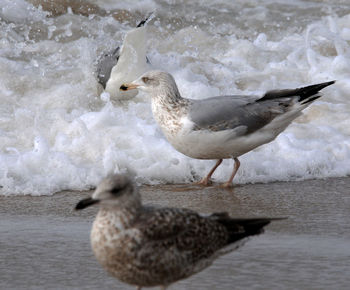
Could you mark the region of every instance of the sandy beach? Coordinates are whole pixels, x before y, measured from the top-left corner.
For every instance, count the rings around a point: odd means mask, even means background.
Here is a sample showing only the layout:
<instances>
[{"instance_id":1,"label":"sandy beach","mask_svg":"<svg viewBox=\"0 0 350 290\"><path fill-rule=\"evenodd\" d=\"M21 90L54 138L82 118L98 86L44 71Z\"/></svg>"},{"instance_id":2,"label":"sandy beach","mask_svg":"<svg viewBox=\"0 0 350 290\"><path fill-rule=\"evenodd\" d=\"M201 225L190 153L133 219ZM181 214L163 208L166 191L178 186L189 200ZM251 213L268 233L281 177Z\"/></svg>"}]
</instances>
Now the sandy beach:
<instances>
[{"instance_id":1,"label":"sandy beach","mask_svg":"<svg viewBox=\"0 0 350 290\"><path fill-rule=\"evenodd\" d=\"M232 215L242 217L260 216L279 217L288 217L287 220L276 222L268 226L265 233L248 241L244 247L219 259L208 269L188 279L173 285L169 289L347 289L350 282L349 268L350 248L350 233L347 229L350 222L350 178L336 178L332 179L245 185L237 186L232 192L215 187L204 188L188 185L141 186L144 203L166 206L186 207L203 212L227 211ZM90 192L63 192L48 196L0 196L0 209L0 289L134 289L119 282L105 273L95 260L91 251L89 241L89 233L97 208L93 208L80 212L72 210L78 201Z\"/></svg>"}]
</instances>

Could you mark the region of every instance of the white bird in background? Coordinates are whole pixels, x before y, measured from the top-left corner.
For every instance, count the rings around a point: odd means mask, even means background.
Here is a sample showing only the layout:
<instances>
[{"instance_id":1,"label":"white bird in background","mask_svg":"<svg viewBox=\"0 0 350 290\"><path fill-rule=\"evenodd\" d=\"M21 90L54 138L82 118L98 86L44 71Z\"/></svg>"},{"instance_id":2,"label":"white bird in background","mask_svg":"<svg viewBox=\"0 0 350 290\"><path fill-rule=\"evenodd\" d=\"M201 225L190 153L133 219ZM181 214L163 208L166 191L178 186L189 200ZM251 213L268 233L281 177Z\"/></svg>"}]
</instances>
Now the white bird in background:
<instances>
[{"instance_id":1,"label":"white bird in background","mask_svg":"<svg viewBox=\"0 0 350 290\"><path fill-rule=\"evenodd\" d=\"M137 92L121 92L119 89L122 83L127 82L131 82L137 78L147 70L147 64L148 60L146 56L146 29L145 24L152 18L153 12L147 18L139 23L135 29L133 29L126 34L121 48L119 47L101 55L97 61L97 78L99 83L101 84L105 91L109 93L112 99L121 100L131 99L136 96Z\"/></svg>"},{"instance_id":2,"label":"white bird in background","mask_svg":"<svg viewBox=\"0 0 350 290\"><path fill-rule=\"evenodd\" d=\"M78 211L94 204L100 205L100 209L93 224L91 232L91 243L93 251L97 259L106 270L121 281L139 287L149 287L160 286L164 289L171 284L201 271L212 264L215 259L242 246L248 237L262 233L264 227L274 220L280 220L280 218L254 218L250 219L232 218L226 213L215 213L204 216L192 210L181 208L156 208L142 205L138 188L128 176L115 174L109 176L100 183L91 197L82 200L75 206Z\"/></svg>"},{"instance_id":3,"label":"white bird in background","mask_svg":"<svg viewBox=\"0 0 350 290\"><path fill-rule=\"evenodd\" d=\"M119 89L124 90L139 89L148 93L152 99L152 109L153 115L161 128L165 136L175 149L190 157L200 159L217 159L218 161L209 173L199 183L205 185L210 184L211 176L224 159L234 158L234 169L228 181L222 185L231 188L233 179L239 168L240 164L238 157L252 150L261 145L272 141L296 118L301 115L301 111L321 96L319 91L327 86L332 85L334 81L327 82L295 89L269 91L262 96L221 96L200 100L188 99L181 97L174 79L169 73L158 71L149 71L133 82L124 84Z\"/></svg>"}]
</instances>

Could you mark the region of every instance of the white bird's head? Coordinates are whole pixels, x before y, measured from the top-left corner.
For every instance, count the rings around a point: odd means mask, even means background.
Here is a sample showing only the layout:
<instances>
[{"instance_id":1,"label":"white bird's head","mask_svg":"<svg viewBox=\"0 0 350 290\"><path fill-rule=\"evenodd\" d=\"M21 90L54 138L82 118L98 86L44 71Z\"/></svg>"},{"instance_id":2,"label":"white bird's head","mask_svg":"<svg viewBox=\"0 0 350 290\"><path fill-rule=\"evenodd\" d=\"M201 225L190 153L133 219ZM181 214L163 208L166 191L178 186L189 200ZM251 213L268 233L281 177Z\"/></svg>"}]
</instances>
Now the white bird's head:
<instances>
[{"instance_id":1,"label":"white bird's head","mask_svg":"<svg viewBox=\"0 0 350 290\"><path fill-rule=\"evenodd\" d=\"M115 175L110 175L103 179L94 192L91 197L83 199L76 205L75 209L78 210L83 209L94 204L98 204L103 207L114 207L123 208L136 207L141 204L140 197L138 192L137 187L134 182L129 176L120 174L113 174Z\"/></svg>"}]
</instances>

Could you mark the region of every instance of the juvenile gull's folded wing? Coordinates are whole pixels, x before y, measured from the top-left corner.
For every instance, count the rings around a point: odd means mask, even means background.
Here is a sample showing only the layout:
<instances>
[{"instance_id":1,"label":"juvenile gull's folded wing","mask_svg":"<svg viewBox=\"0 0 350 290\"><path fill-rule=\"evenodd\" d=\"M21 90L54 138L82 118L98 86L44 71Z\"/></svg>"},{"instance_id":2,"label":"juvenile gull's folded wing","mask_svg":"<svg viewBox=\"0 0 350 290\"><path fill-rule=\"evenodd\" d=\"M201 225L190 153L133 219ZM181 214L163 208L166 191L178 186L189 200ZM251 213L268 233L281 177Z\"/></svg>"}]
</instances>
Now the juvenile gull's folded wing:
<instances>
[{"instance_id":1,"label":"juvenile gull's folded wing","mask_svg":"<svg viewBox=\"0 0 350 290\"><path fill-rule=\"evenodd\" d=\"M139 218L139 220L135 225L147 238L149 242L157 242L158 246L171 245L176 246L179 251L193 251L193 255L210 255L227 243L228 239L228 235L226 229L214 219L204 217L193 211L187 209L167 208L162 208L144 212ZM146 227L142 225L148 225Z\"/></svg>"}]
</instances>

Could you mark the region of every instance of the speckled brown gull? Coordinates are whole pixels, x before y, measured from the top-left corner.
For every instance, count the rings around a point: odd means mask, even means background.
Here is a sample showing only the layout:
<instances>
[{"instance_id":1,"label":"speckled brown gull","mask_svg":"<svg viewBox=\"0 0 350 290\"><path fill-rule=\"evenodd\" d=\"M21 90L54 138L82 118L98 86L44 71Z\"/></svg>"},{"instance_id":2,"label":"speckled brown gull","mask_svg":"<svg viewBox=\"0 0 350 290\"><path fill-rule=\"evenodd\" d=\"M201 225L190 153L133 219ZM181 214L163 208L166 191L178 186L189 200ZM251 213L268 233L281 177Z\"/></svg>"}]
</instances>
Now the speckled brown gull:
<instances>
[{"instance_id":1,"label":"speckled brown gull","mask_svg":"<svg viewBox=\"0 0 350 290\"><path fill-rule=\"evenodd\" d=\"M119 88L122 90L139 89L148 93L152 98L152 109L153 115L161 128L165 136L175 149L190 157L200 159L218 159L217 163L208 174L199 183L205 185L210 184L211 176L224 159L234 158L234 168L229 180L222 186L227 187L232 186L232 181L240 165L238 157L252 150L261 145L272 141L296 118L301 115L301 111L321 96L319 91L324 88L334 83L334 81L327 82L296 89L270 91L261 96L221 96L200 100L188 99L181 97L174 79L169 73L158 71L149 71L131 83L124 84Z\"/></svg>"},{"instance_id":2,"label":"speckled brown gull","mask_svg":"<svg viewBox=\"0 0 350 290\"><path fill-rule=\"evenodd\" d=\"M83 199L76 205L76 209L82 209L94 204L100 204L100 209L92 226L91 237L91 243L93 251L97 259L106 270L121 281L139 287L146 287L161 286L163 290L169 285L181 279L191 276L209 266L216 258L237 248L245 242L247 237L262 233L264 226L270 223L271 218L237 219L231 218L225 213L216 213L207 216L203 216L191 210L174 208L158 208L146 207L142 205L137 187L129 177L124 175L110 175L102 181L90 198Z\"/></svg>"}]
</instances>

